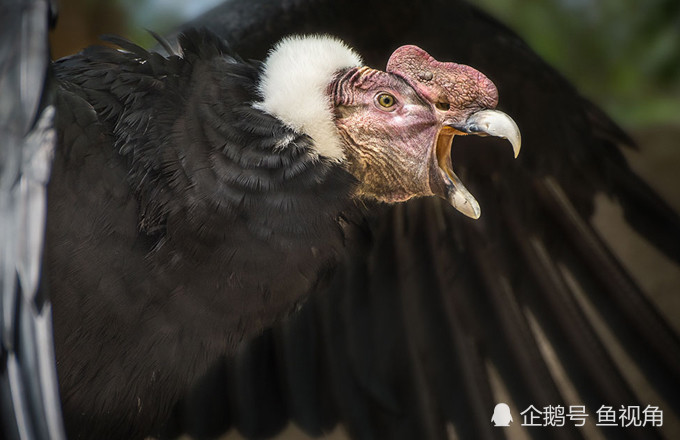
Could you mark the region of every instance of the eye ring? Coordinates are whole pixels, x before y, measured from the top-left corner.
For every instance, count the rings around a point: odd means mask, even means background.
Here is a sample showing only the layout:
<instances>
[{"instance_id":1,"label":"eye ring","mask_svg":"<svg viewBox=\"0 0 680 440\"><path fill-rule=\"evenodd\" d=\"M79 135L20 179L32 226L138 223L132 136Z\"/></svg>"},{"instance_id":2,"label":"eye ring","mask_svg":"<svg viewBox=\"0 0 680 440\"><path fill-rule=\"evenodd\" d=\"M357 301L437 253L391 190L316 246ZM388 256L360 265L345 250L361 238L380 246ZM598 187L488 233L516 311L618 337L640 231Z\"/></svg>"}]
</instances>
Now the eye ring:
<instances>
[{"instance_id":1,"label":"eye ring","mask_svg":"<svg viewBox=\"0 0 680 440\"><path fill-rule=\"evenodd\" d=\"M376 102L381 108L389 110L395 106L397 102L396 98L391 94L385 92L381 92L375 98Z\"/></svg>"}]
</instances>

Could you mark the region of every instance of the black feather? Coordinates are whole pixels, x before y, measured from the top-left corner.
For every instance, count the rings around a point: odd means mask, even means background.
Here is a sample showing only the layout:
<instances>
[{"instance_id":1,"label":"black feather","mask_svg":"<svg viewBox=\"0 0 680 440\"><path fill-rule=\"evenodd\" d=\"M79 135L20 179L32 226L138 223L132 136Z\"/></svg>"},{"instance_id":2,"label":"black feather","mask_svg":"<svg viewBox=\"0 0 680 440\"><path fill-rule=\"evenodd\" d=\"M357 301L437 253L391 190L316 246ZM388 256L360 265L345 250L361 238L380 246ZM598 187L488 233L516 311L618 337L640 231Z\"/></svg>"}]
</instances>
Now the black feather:
<instances>
[{"instance_id":1,"label":"black feather","mask_svg":"<svg viewBox=\"0 0 680 440\"><path fill-rule=\"evenodd\" d=\"M17 439L22 416L33 438L60 438L54 393L36 386L32 355L48 370L51 353L38 353L35 332L17 330L45 318L53 301L56 354L66 427L72 438L173 438L186 432L197 438L215 438L232 427L251 438L271 437L292 421L311 436L325 435L340 423L352 438L501 438L507 433L488 422L495 404L505 398L514 410L551 405L587 405L588 427L526 428L529 438L587 438L595 432L607 438L674 438L680 412L680 340L590 224L598 191L620 202L627 222L669 258L678 262L679 217L627 165L620 148L632 140L503 25L463 1L369 2L231 0L192 24L174 40L154 36L167 55L152 52L119 37L104 37L118 48L91 47L54 63L57 149L49 185L44 267L39 286L20 278L21 258L0 259L3 281L0 401L3 405L3 433ZM472 223L437 199L413 200L401 206L355 206L348 201L356 181L339 166L312 155L312 141L253 106L262 65L258 62L279 38L290 33L332 33L354 46L370 65L381 66L399 44L418 44L439 59L467 63L488 75L498 85L501 108L518 121L524 140L522 156L513 163L500 142L456 137L452 163L481 203L484 217ZM595 410L602 404L614 406L660 404L669 423L660 428L606 429L595 426ZM42 105L7 95L21 89L4 80L11 64L2 63L0 121L21 139L36 127ZM21 148L11 143L12 160L0 160L0 197L15 193L29 169L16 165ZM19 405L7 371L16 367L31 404ZM1 235L4 246L27 229L12 216L12 233ZM621 351L645 380L635 382ZM44 81L43 67L29 71L35 84ZM23 11L2 22L11 30ZM39 252L26 252L31 265L40 262ZM39 200L46 184L43 180L31 194ZM17 213L28 205L19 203L5 212ZM18 54L2 48L0 60ZM644 402L650 392L662 402ZM21 100L20 112L8 111Z\"/></svg>"}]
</instances>

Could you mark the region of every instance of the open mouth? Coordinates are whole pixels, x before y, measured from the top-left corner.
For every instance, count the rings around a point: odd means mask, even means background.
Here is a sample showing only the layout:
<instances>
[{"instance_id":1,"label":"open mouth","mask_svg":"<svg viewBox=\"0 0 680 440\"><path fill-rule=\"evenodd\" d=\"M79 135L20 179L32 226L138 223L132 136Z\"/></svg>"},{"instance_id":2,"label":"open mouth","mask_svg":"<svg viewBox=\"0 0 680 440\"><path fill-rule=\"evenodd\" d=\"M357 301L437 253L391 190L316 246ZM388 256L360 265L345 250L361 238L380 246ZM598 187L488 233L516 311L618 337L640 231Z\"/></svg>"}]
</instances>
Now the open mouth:
<instances>
[{"instance_id":1,"label":"open mouth","mask_svg":"<svg viewBox=\"0 0 680 440\"><path fill-rule=\"evenodd\" d=\"M479 204L472 194L467 190L460 179L454 172L452 168L451 151L453 140L456 135L463 135L468 134L450 126L443 126L439 131L436 138L435 152L440 176L442 181L438 191L432 191L437 195L445 199L460 212L469 217L475 219L479 218L481 211Z\"/></svg>"},{"instance_id":2,"label":"open mouth","mask_svg":"<svg viewBox=\"0 0 680 440\"><path fill-rule=\"evenodd\" d=\"M470 218L476 219L480 217L481 211L479 204L472 194L467 190L457 175L452 170L451 151L453 140L456 135L466 135L493 136L508 139L512 146L515 158L519 155L521 144L521 138L519 130L514 121L504 113L496 110L483 110L473 114L468 118L463 127L458 128L450 125L445 125L440 128L435 140L434 152L436 159L437 170L432 173L430 185L433 193L443 198L459 211ZM439 175L440 179L434 178Z\"/></svg>"}]
</instances>

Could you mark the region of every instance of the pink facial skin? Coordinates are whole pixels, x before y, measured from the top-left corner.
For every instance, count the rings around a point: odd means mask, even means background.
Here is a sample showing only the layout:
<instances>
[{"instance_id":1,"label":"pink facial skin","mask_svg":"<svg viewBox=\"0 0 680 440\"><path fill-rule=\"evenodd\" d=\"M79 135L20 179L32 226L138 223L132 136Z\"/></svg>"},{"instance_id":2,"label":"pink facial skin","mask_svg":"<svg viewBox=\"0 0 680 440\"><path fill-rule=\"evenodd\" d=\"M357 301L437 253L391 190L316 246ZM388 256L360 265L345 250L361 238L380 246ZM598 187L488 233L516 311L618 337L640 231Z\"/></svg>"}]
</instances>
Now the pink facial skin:
<instances>
[{"instance_id":1,"label":"pink facial skin","mask_svg":"<svg viewBox=\"0 0 680 440\"><path fill-rule=\"evenodd\" d=\"M496 107L498 94L495 85L482 74L471 67L459 64L438 62L423 50L415 46L403 46L395 51L388 61L386 72L363 67L350 69L338 77L331 85L331 93L336 115L336 125L346 147L348 169L360 182L357 194L388 202L404 201L417 196L446 195L446 171L442 175L441 163L449 161L445 167L450 168L450 158L436 148L438 137L444 126L463 127L469 116L478 111ZM388 106L380 99L385 94L389 95Z\"/></svg>"}]
</instances>

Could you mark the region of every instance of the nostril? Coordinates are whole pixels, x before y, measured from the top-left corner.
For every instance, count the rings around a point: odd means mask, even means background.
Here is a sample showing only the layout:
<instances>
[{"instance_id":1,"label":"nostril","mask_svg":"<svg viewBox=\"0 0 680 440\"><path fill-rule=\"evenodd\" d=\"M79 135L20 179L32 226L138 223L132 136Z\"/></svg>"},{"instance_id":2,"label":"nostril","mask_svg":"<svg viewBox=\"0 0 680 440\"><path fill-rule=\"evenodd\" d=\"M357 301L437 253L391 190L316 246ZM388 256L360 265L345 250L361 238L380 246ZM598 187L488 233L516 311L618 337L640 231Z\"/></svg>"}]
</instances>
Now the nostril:
<instances>
[{"instance_id":1,"label":"nostril","mask_svg":"<svg viewBox=\"0 0 680 440\"><path fill-rule=\"evenodd\" d=\"M450 108L450 103L446 102L437 102L436 104L435 102L435 107L440 110L444 111L448 111Z\"/></svg>"}]
</instances>

